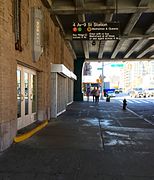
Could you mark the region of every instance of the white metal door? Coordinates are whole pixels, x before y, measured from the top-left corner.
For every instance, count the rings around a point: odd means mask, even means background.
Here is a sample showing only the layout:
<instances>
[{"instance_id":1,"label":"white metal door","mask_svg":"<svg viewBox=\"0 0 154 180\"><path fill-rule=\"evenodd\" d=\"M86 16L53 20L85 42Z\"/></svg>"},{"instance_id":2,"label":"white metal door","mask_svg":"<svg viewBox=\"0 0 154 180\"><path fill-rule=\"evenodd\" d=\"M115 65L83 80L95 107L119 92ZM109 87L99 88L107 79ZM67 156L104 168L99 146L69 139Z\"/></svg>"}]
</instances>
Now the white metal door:
<instances>
[{"instance_id":1,"label":"white metal door","mask_svg":"<svg viewBox=\"0 0 154 180\"><path fill-rule=\"evenodd\" d=\"M36 111L36 72L33 70L26 68L22 66L18 66L17 69L17 103L18 101L17 108L17 129L20 129L34 122L36 118L35 119Z\"/></svg>"}]
</instances>

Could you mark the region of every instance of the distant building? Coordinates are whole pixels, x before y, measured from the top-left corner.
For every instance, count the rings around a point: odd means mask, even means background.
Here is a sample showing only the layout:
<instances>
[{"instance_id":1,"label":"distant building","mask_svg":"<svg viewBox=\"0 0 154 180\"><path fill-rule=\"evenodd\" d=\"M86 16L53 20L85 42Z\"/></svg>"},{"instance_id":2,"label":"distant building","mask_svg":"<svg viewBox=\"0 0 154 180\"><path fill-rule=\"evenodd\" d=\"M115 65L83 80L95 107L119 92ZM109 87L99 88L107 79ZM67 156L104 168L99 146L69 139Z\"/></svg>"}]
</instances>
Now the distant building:
<instances>
[{"instance_id":1,"label":"distant building","mask_svg":"<svg viewBox=\"0 0 154 180\"><path fill-rule=\"evenodd\" d=\"M154 87L154 61L134 61L132 62L125 62L124 75L124 86L126 91L133 88L138 87L146 88L150 87Z\"/></svg>"},{"instance_id":2,"label":"distant building","mask_svg":"<svg viewBox=\"0 0 154 180\"><path fill-rule=\"evenodd\" d=\"M91 72L92 66L91 67L90 62L86 62L84 63L83 74L85 76L91 76Z\"/></svg>"}]
</instances>

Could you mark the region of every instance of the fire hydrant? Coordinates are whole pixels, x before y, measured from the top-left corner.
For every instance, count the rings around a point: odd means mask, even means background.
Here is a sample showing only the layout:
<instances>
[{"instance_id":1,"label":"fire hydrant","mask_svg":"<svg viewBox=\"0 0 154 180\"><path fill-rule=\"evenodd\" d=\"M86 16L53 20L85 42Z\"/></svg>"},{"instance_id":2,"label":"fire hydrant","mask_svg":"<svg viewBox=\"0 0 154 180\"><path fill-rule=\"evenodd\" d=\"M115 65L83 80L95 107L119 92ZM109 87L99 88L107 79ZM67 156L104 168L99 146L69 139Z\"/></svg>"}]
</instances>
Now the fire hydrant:
<instances>
[{"instance_id":1,"label":"fire hydrant","mask_svg":"<svg viewBox=\"0 0 154 180\"><path fill-rule=\"evenodd\" d=\"M127 100L125 98L123 101L123 110L126 110L127 102Z\"/></svg>"}]
</instances>

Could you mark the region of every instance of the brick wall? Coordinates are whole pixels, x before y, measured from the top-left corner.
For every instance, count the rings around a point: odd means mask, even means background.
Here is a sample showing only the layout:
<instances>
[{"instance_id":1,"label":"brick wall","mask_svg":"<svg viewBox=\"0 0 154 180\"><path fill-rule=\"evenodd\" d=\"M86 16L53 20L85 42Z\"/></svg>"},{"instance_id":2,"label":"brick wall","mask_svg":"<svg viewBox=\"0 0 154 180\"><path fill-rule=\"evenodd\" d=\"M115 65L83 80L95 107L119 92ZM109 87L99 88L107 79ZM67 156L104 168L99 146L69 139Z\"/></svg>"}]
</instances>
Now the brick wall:
<instances>
[{"instance_id":1,"label":"brick wall","mask_svg":"<svg viewBox=\"0 0 154 180\"><path fill-rule=\"evenodd\" d=\"M14 50L13 44L14 40L14 37L12 33L12 2L10 1L6 1L0 0L0 5L1 3L0 10L0 88L0 139L0 150L2 150L8 147L12 143L12 139L11 137L15 135L16 131L16 116L17 110L16 106L17 102L16 97L16 63L14 60L15 55Z\"/></svg>"},{"instance_id":2,"label":"brick wall","mask_svg":"<svg viewBox=\"0 0 154 180\"><path fill-rule=\"evenodd\" d=\"M38 119L42 120L48 118L50 118L49 113L50 105L52 100L50 91L51 87L50 80L50 63L63 63L68 68L73 71L73 58L59 32L59 28L55 26L50 17L48 10L42 5L41 0L29 0L21 1L21 40L22 52L15 50L14 20L13 7L13 0L8 1L0 0L0 150L3 150L10 146L15 135L17 129L16 125L17 121L17 107L16 76L17 64L19 64L36 70L38 79ZM40 58L38 62L33 62L31 48L32 48L31 41L31 24L30 11L32 7L40 7L44 15L44 38L43 43L44 47L44 51Z\"/></svg>"}]
</instances>

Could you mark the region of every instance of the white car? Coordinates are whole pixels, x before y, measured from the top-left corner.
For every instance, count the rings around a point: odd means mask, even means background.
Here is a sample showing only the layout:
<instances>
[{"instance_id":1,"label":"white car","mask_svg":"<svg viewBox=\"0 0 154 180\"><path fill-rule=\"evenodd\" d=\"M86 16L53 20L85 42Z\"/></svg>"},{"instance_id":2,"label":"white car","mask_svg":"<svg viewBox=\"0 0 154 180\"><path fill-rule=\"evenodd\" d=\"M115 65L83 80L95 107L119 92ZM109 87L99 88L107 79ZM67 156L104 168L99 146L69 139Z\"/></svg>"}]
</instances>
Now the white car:
<instances>
[{"instance_id":1,"label":"white car","mask_svg":"<svg viewBox=\"0 0 154 180\"><path fill-rule=\"evenodd\" d=\"M144 90L146 98L147 97L154 97L154 88L148 88Z\"/></svg>"},{"instance_id":2,"label":"white car","mask_svg":"<svg viewBox=\"0 0 154 180\"><path fill-rule=\"evenodd\" d=\"M134 98L145 97L145 93L144 93L142 88L135 88L129 92L129 95Z\"/></svg>"},{"instance_id":3,"label":"white car","mask_svg":"<svg viewBox=\"0 0 154 180\"><path fill-rule=\"evenodd\" d=\"M108 96L113 97L117 96L115 94L115 92L108 92L108 94L107 92Z\"/></svg>"}]
</instances>

